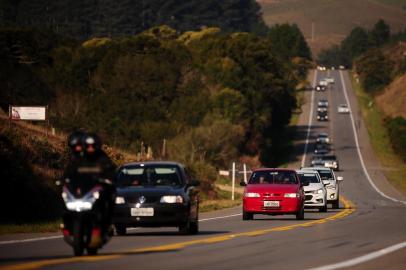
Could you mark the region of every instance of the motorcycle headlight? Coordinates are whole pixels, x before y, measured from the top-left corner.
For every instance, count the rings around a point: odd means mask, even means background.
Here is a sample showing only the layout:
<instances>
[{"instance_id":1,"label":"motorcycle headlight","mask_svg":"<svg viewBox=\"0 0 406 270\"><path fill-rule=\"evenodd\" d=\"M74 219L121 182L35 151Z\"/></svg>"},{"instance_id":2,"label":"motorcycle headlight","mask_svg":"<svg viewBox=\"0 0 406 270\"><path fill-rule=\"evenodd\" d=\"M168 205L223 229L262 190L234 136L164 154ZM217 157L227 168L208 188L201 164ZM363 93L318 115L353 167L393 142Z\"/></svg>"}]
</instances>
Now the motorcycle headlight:
<instances>
[{"instance_id":1,"label":"motorcycle headlight","mask_svg":"<svg viewBox=\"0 0 406 270\"><path fill-rule=\"evenodd\" d=\"M84 211L91 210L93 203L88 201L78 200L77 201L67 202L66 205L67 209L73 211L80 212Z\"/></svg>"},{"instance_id":2,"label":"motorcycle headlight","mask_svg":"<svg viewBox=\"0 0 406 270\"><path fill-rule=\"evenodd\" d=\"M118 196L117 196L115 200L115 204L124 204L125 202L125 201L124 197Z\"/></svg>"},{"instance_id":3,"label":"motorcycle headlight","mask_svg":"<svg viewBox=\"0 0 406 270\"><path fill-rule=\"evenodd\" d=\"M287 198L299 198L299 194L297 193L285 193L284 197Z\"/></svg>"},{"instance_id":4,"label":"motorcycle headlight","mask_svg":"<svg viewBox=\"0 0 406 270\"><path fill-rule=\"evenodd\" d=\"M172 195L167 196L169 195L165 196L162 196L160 200L161 203L183 203L183 197L179 195L176 196Z\"/></svg>"},{"instance_id":5,"label":"motorcycle headlight","mask_svg":"<svg viewBox=\"0 0 406 270\"><path fill-rule=\"evenodd\" d=\"M247 193L245 193L244 196L247 197L252 198L256 198L260 197L260 194L259 193L249 192Z\"/></svg>"}]
</instances>

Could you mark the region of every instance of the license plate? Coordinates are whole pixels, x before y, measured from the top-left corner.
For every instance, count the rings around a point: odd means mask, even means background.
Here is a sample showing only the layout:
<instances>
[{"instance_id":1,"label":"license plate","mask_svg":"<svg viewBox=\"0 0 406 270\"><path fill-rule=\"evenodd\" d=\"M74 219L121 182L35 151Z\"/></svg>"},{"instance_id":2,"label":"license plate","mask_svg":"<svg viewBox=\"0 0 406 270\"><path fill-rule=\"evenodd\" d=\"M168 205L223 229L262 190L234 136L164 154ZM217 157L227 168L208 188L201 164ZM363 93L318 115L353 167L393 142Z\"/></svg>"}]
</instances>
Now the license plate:
<instances>
[{"instance_id":1,"label":"license plate","mask_svg":"<svg viewBox=\"0 0 406 270\"><path fill-rule=\"evenodd\" d=\"M154 208L131 208L131 216L154 216Z\"/></svg>"},{"instance_id":2,"label":"license plate","mask_svg":"<svg viewBox=\"0 0 406 270\"><path fill-rule=\"evenodd\" d=\"M265 208L266 207L278 207L280 206L280 202L278 201L265 201L263 203Z\"/></svg>"}]
</instances>

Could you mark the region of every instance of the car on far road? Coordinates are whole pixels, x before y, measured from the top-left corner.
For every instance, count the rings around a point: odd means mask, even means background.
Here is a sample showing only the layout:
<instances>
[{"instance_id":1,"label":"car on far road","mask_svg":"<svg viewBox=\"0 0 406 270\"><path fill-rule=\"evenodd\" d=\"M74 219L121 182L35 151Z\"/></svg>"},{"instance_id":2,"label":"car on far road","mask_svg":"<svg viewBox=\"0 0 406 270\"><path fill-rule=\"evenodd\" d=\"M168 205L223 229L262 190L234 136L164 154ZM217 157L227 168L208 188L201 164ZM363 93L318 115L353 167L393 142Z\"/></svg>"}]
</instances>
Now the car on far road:
<instances>
[{"instance_id":1,"label":"car on far road","mask_svg":"<svg viewBox=\"0 0 406 270\"><path fill-rule=\"evenodd\" d=\"M335 79L332 77L326 77L324 80L330 84L334 84L335 83Z\"/></svg>"},{"instance_id":2,"label":"car on far road","mask_svg":"<svg viewBox=\"0 0 406 270\"><path fill-rule=\"evenodd\" d=\"M255 214L276 215L288 214L295 215L298 220L304 219L304 204L305 198L303 186L306 184L301 182L295 170L287 169L264 168L254 170L248 182L241 181L240 185L245 187L243 197L243 220L252 220Z\"/></svg>"},{"instance_id":3,"label":"car on far road","mask_svg":"<svg viewBox=\"0 0 406 270\"><path fill-rule=\"evenodd\" d=\"M321 167L305 167L300 169L303 171L316 171L319 173L320 177L323 182L323 184L326 184L327 196L327 202L328 204L332 204L332 208L334 209L338 209L339 207L339 203L340 191L339 184L343 179L343 177L339 176L336 177L333 170L329 168Z\"/></svg>"},{"instance_id":4,"label":"car on far road","mask_svg":"<svg viewBox=\"0 0 406 270\"><path fill-rule=\"evenodd\" d=\"M319 98L318 104L317 102L318 106L324 106L328 107L329 105L328 100L324 98L320 99Z\"/></svg>"},{"instance_id":5,"label":"car on far road","mask_svg":"<svg viewBox=\"0 0 406 270\"><path fill-rule=\"evenodd\" d=\"M116 202L113 220L118 235L125 235L127 227L178 227L181 234L198 234L198 222L199 200L197 187L200 182L191 179L183 165L176 162L143 162L129 163L121 166L118 170L115 181L117 189Z\"/></svg>"},{"instance_id":6,"label":"car on far road","mask_svg":"<svg viewBox=\"0 0 406 270\"><path fill-rule=\"evenodd\" d=\"M316 142L317 143L321 143L328 144L330 143L330 139L327 133L320 133L317 135Z\"/></svg>"},{"instance_id":7,"label":"car on far road","mask_svg":"<svg viewBox=\"0 0 406 270\"><path fill-rule=\"evenodd\" d=\"M336 156L337 155L331 154L326 154L321 157L321 159L324 163L324 166L328 168L330 168L337 171L340 169L339 166L339 162Z\"/></svg>"},{"instance_id":8,"label":"car on far road","mask_svg":"<svg viewBox=\"0 0 406 270\"><path fill-rule=\"evenodd\" d=\"M331 148L329 144L321 143L316 143L314 146L314 154L328 154L326 153L330 152Z\"/></svg>"},{"instance_id":9,"label":"car on far road","mask_svg":"<svg viewBox=\"0 0 406 270\"><path fill-rule=\"evenodd\" d=\"M320 121L328 121L328 115L327 111L318 111L317 114L317 120Z\"/></svg>"},{"instance_id":10,"label":"car on far road","mask_svg":"<svg viewBox=\"0 0 406 270\"><path fill-rule=\"evenodd\" d=\"M316 91L326 91L326 86L324 85L317 84L315 88Z\"/></svg>"},{"instance_id":11,"label":"car on far road","mask_svg":"<svg viewBox=\"0 0 406 270\"><path fill-rule=\"evenodd\" d=\"M327 212L327 192L325 187L328 183L324 184L321 179L317 171L306 171L298 170L297 173L301 182L308 183L310 184L308 186L304 186L305 196L305 208L317 208L321 212Z\"/></svg>"},{"instance_id":12,"label":"car on far road","mask_svg":"<svg viewBox=\"0 0 406 270\"><path fill-rule=\"evenodd\" d=\"M350 113L350 110L347 104L340 104L338 107L338 113Z\"/></svg>"},{"instance_id":13,"label":"car on far road","mask_svg":"<svg viewBox=\"0 0 406 270\"><path fill-rule=\"evenodd\" d=\"M344 65L340 65L339 68L341 70L345 70L346 69Z\"/></svg>"}]
</instances>

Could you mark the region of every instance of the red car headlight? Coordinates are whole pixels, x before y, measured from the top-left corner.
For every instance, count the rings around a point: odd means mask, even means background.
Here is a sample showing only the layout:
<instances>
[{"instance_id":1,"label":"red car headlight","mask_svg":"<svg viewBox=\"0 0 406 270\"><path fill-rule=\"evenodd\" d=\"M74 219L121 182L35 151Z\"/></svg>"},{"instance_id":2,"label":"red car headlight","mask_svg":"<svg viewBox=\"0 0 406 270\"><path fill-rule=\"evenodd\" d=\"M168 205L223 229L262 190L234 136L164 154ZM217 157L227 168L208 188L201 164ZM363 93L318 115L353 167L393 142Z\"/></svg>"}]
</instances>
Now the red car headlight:
<instances>
[{"instance_id":1,"label":"red car headlight","mask_svg":"<svg viewBox=\"0 0 406 270\"><path fill-rule=\"evenodd\" d=\"M244 197L253 198L257 198L261 196L259 195L261 194L252 192L248 192L244 194Z\"/></svg>"}]
</instances>

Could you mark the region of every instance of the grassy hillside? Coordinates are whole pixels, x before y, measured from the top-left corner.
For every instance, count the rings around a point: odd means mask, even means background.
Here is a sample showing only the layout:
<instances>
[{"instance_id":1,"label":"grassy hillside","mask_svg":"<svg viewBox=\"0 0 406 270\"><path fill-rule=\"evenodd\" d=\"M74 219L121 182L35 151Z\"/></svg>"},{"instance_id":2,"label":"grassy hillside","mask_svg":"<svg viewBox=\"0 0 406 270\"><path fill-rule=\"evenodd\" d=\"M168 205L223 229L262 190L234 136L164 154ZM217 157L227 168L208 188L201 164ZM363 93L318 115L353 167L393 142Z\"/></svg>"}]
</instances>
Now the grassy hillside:
<instances>
[{"instance_id":1,"label":"grassy hillside","mask_svg":"<svg viewBox=\"0 0 406 270\"><path fill-rule=\"evenodd\" d=\"M380 18L384 19L390 26L393 32L397 32L406 28L406 10L404 9L405 1L387 0L357 0L355 1L347 0L256 0L261 5L264 19L268 25L287 22L299 24L298 25L307 39L314 55L317 55L321 49L329 47L334 44L338 44L354 27L359 26L366 28L371 28L376 22ZM312 34L312 23L314 23L314 41L311 40Z\"/></svg>"}]
</instances>

